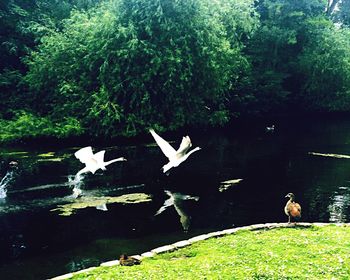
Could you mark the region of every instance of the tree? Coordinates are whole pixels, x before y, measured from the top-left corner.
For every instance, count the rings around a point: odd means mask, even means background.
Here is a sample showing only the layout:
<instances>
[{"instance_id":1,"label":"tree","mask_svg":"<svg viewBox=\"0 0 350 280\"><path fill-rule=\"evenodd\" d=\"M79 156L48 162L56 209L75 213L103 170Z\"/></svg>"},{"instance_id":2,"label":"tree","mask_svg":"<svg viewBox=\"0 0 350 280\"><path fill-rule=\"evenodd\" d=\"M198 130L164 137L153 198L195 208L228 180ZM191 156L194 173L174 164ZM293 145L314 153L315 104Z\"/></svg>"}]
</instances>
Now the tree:
<instances>
[{"instance_id":1,"label":"tree","mask_svg":"<svg viewBox=\"0 0 350 280\"><path fill-rule=\"evenodd\" d=\"M343 0L327 0L326 14L329 16L331 16L335 11L335 10Z\"/></svg>"},{"instance_id":2,"label":"tree","mask_svg":"<svg viewBox=\"0 0 350 280\"><path fill-rule=\"evenodd\" d=\"M316 18L309 21L310 38L305 46L300 58L299 68L305 77L305 82L301 91L303 106L314 111L350 111L350 30L337 28L327 20L323 18Z\"/></svg>"},{"instance_id":3,"label":"tree","mask_svg":"<svg viewBox=\"0 0 350 280\"><path fill-rule=\"evenodd\" d=\"M287 113L286 106L293 107L300 92L302 84L303 77L298 69L298 57L302 51L308 36L307 32L308 20L317 16L324 15L324 2L317 0L302 0L298 1L280 0L263 0L256 3L256 8L260 15L260 26L249 41L247 43L246 53L250 58L252 66L249 81L246 85L246 89L249 93L249 98L243 98L244 105L242 111L255 114L277 113ZM242 98L238 98L238 102L242 102ZM244 90L244 84L241 90Z\"/></svg>"},{"instance_id":4,"label":"tree","mask_svg":"<svg viewBox=\"0 0 350 280\"><path fill-rule=\"evenodd\" d=\"M342 25L349 27L350 25L350 0L341 0L343 1L338 1L337 10L332 13L331 15L335 22L339 23Z\"/></svg>"},{"instance_id":5,"label":"tree","mask_svg":"<svg viewBox=\"0 0 350 280\"><path fill-rule=\"evenodd\" d=\"M29 71L26 78L31 88L46 106L42 107L42 113L47 114L53 110L56 117L67 115L79 117L86 127L98 134L119 135L117 134L132 135L152 126L162 129L174 129L187 125L214 125L227 122L229 117L225 102L225 97L240 74L242 66L248 63L241 53L243 38L248 37L256 25L256 19L251 2L224 0L214 2L209 0L171 1L120 0L107 3L96 9L92 9L87 12L74 12L64 24L63 31L54 33L44 37L38 51L34 52L28 61Z\"/></svg>"},{"instance_id":6,"label":"tree","mask_svg":"<svg viewBox=\"0 0 350 280\"><path fill-rule=\"evenodd\" d=\"M37 44L40 41L41 37L61 28L61 21L69 16L72 9L87 9L97 4L100 0L67 0L59 1L41 0L31 1L9 0L4 0L0 2L0 101L0 117L10 118L15 110L30 108L30 98L22 96L26 90L22 82L23 76L27 69L23 63L23 59Z\"/></svg>"}]
</instances>

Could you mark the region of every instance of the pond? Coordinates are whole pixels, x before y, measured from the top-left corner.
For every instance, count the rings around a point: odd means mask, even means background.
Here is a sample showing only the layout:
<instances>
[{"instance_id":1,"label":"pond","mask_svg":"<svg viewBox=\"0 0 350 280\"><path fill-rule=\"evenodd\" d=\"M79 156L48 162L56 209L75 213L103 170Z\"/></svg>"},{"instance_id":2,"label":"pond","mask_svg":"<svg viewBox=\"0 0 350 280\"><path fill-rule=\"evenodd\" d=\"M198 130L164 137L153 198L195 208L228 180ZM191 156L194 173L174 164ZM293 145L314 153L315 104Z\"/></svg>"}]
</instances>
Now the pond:
<instances>
[{"instance_id":1,"label":"pond","mask_svg":"<svg viewBox=\"0 0 350 280\"><path fill-rule=\"evenodd\" d=\"M128 161L112 163L105 171L100 170L93 174L87 174L77 182L72 182L72 177L85 166L73 155L82 146L59 148L8 147L0 149L0 274L2 279L45 279L92 266L117 258L123 253L138 254L162 245L189 238L198 234L231 227L268 222L287 222L283 209L286 202L285 194L292 192L296 195L296 199L302 206L302 221L313 222L350 222L350 159L330 155L350 155L350 121L345 119L309 119L276 122L274 131L266 131L266 127L272 123L245 123L231 129L197 131L190 134L194 147L199 145L202 149L192 155L178 167L171 170L169 175L163 174L160 168L168 162L150 135L144 142L134 146L122 145L100 146L96 143L90 143L95 151L106 150L106 160L124 156ZM174 146L179 146L182 134L165 134L165 138ZM78 184L82 192L80 197L74 198L73 189ZM223 181L235 180L230 184L222 185ZM19 165L9 166L10 161L16 161Z\"/></svg>"}]
</instances>

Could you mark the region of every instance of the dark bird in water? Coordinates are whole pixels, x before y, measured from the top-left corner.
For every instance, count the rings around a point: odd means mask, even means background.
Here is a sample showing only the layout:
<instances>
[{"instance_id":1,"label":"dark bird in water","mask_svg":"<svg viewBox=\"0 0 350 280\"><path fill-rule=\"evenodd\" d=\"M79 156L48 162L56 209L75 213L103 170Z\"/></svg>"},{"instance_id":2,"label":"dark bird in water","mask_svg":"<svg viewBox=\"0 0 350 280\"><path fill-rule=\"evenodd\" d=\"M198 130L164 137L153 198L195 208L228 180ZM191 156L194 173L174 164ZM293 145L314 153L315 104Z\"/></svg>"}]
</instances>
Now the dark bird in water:
<instances>
[{"instance_id":1,"label":"dark bird in water","mask_svg":"<svg viewBox=\"0 0 350 280\"><path fill-rule=\"evenodd\" d=\"M265 131L270 133L274 132L275 128L275 126L273 125L269 126L268 125L265 129Z\"/></svg>"},{"instance_id":2,"label":"dark bird in water","mask_svg":"<svg viewBox=\"0 0 350 280\"><path fill-rule=\"evenodd\" d=\"M131 257L125 254L122 254L120 257L119 261L120 265L125 266L139 265L141 262L142 261L134 257Z\"/></svg>"},{"instance_id":3,"label":"dark bird in water","mask_svg":"<svg viewBox=\"0 0 350 280\"><path fill-rule=\"evenodd\" d=\"M293 193L289 193L284 197L289 198L289 199L285 206L284 210L286 215L288 216L288 223L292 222L291 221L291 218L295 220L299 220L301 217L301 208L300 204L299 204L294 201L295 196Z\"/></svg>"},{"instance_id":4,"label":"dark bird in water","mask_svg":"<svg viewBox=\"0 0 350 280\"><path fill-rule=\"evenodd\" d=\"M18 167L18 162L16 161L10 161L9 163L9 167Z\"/></svg>"}]
</instances>

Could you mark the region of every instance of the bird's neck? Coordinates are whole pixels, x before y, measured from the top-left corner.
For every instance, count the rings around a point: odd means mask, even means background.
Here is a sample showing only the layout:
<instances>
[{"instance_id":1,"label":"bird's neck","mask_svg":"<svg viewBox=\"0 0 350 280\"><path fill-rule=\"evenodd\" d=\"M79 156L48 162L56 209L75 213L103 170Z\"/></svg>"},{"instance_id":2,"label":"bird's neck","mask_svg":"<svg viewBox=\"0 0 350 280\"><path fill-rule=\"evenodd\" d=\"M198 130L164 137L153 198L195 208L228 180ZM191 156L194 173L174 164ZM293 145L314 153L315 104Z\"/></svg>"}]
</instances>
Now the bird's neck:
<instances>
[{"instance_id":1,"label":"bird's neck","mask_svg":"<svg viewBox=\"0 0 350 280\"><path fill-rule=\"evenodd\" d=\"M125 161L125 158L121 158L123 157L115 159L105 162L101 163L105 166L106 166L118 161Z\"/></svg>"},{"instance_id":2,"label":"bird's neck","mask_svg":"<svg viewBox=\"0 0 350 280\"><path fill-rule=\"evenodd\" d=\"M198 147L197 147L187 153L187 157L193 153L201 149Z\"/></svg>"}]
</instances>

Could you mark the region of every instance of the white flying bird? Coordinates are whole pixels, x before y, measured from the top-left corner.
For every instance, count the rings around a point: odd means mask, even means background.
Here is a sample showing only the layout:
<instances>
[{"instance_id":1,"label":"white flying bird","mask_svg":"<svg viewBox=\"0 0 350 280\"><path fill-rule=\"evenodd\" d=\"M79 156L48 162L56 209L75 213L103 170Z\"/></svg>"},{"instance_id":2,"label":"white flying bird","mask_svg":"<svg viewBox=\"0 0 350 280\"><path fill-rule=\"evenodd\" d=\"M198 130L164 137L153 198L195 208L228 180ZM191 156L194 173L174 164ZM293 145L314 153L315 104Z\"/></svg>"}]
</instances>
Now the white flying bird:
<instances>
[{"instance_id":1,"label":"white flying bird","mask_svg":"<svg viewBox=\"0 0 350 280\"><path fill-rule=\"evenodd\" d=\"M125 161L127 160L123 157L122 157L105 162L104 159L105 150L103 150L94 154L92 150L91 146L90 146L79 149L75 154L74 154L76 158L86 165L83 169L82 169L76 174L76 178L80 176L81 174L85 173L90 172L94 174L98 169L106 170L106 166L115 162L120 161Z\"/></svg>"},{"instance_id":2,"label":"white flying bird","mask_svg":"<svg viewBox=\"0 0 350 280\"><path fill-rule=\"evenodd\" d=\"M190 139L188 135L182 138L182 141L178 150L176 151L167 141L162 138L152 129L150 129L150 132L158 145L166 157L168 158L169 162L162 167L164 174L172 168L178 166L183 162L193 153L201 149L200 147L197 147L190 151L188 150L191 148L192 144Z\"/></svg>"}]
</instances>

